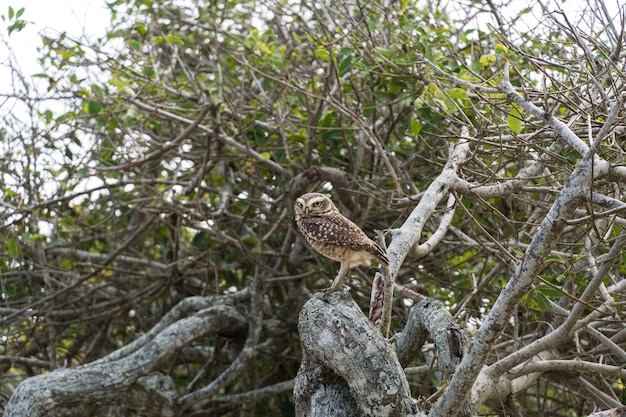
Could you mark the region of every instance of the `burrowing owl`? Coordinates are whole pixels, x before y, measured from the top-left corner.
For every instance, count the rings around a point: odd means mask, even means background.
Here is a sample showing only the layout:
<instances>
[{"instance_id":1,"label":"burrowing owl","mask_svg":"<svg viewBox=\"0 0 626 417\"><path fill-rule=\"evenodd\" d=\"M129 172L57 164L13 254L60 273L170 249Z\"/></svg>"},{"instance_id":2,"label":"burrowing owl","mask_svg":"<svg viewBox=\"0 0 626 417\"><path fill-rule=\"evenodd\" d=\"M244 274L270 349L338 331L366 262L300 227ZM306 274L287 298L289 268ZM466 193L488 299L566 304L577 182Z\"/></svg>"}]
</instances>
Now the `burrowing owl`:
<instances>
[{"instance_id":1,"label":"burrowing owl","mask_svg":"<svg viewBox=\"0 0 626 417\"><path fill-rule=\"evenodd\" d=\"M342 288L350 267L363 264L370 265L371 260L376 259L387 267L389 262L384 251L373 241L355 224L341 214L329 198L319 193L306 193L296 200L295 207L295 218L298 228L306 239L317 252L331 259L341 263L340 269L330 288L326 289L326 293L332 293Z\"/></svg>"}]
</instances>

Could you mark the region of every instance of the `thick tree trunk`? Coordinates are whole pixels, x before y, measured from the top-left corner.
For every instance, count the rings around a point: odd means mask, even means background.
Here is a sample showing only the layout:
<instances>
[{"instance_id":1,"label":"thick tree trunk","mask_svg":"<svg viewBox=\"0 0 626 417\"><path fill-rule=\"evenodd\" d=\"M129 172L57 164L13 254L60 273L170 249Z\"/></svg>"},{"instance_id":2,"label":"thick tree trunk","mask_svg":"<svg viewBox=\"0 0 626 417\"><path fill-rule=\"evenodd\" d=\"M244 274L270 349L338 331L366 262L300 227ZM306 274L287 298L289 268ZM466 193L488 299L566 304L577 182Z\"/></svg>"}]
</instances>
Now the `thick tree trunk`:
<instances>
[{"instance_id":1,"label":"thick tree trunk","mask_svg":"<svg viewBox=\"0 0 626 417\"><path fill-rule=\"evenodd\" d=\"M296 404L296 415L300 417L325 416L369 416L376 417L417 415L417 407L413 402L405 375L395 353L389 344L352 299L348 291L340 291L329 295L317 294L304 305L300 314L299 329L303 347L303 360L297 376L294 391L294 400Z\"/></svg>"}]
</instances>

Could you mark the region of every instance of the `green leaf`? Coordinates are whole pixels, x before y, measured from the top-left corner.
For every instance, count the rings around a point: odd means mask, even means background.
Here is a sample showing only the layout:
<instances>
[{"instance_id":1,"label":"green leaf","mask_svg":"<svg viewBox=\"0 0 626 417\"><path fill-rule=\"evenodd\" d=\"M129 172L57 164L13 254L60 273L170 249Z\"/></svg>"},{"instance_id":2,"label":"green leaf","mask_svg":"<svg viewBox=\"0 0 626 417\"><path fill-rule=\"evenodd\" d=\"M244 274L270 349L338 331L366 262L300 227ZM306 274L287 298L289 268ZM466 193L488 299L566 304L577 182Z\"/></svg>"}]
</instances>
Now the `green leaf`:
<instances>
[{"instance_id":1,"label":"green leaf","mask_svg":"<svg viewBox=\"0 0 626 417\"><path fill-rule=\"evenodd\" d=\"M512 102L511 108L508 114L508 124L511 131L515 134L519 134L521 131L522 122L521 121L522 116L518 105Z\"/></svg>"},{"instance_id":2,"label":"green leaf","mask_svg":"<svg viewBox=\"0 0 626 417\"><path fill-rule=\"evenodd\" d=\"M140 43L136 40L130 39L132 40L127 40L126 43L130 48L136 52L139 52L141 48L141 47Z\"/></svg>"},{"instance_id":3,"label":"green leaf","mask_svg":"<svg viewBox=\"0 0 626 417\"><path fill-rule=\"evenodd\" d=\"M56 123L62 123L68 120L72 119L76 117L76 113L74 111L70 111L66 113L57 117L56 121L58 122Z\"/></svg>"},{"instance_id":4,"label":"green leaf","mask_svg":"<svg viewBox=\"0 0 626 417\"><path fill-rule=\"evenodd\" d=\"M461 88L452 88L449 92L449 94L451 98L460 99L466 99L467 97L467 93L465 89Z\"/></svg>"},{"instance_id":5,"label":"green leaf","mask_svg":"<svg viewBox=\"0 0 626 417\"><path fill-rule=\"evenodd\" d=\"M393 95L383 91L373 91L372 94L375 97L381 100L386 101L393 101Z\"/></svg>"},{"instance_id":6,"label":"green leaf","mask_svg":"<svg viewBox=\"0 0 626 417\"><path fill-rule=\"evenodd\" d=\"M98 102L93 100L90 100L87 105L87 113L91 115L96 115L100 113L102 109L102 105Z\"/></svg>"},{"instance_id":7,"label":"green leaf","mask_svg":"<svg viewBox=\"0 0 626 417\"><path fill-rule=\"evenodd\" d=\"M45 120L45 124L48 125L49 125L54 116L51 110L48 109L44 111L43 115Z\"/></svg>"},{"instance_id":8,"label":"green leaf","mask_svg":"<svg viewBox=\"0 0 626 417\"><path fill-rule=\"evenodd\" d=\"M7 243L9 252L9 255L13 258L17 258L21 256L21 250L17 241L15 238L10 238Z\"/></svg>"},{"instance_id":9,"label":"green leaf","mask_svg":"<svg viewBox=\"0 0 626 417\"><path fill-rule=\"evenodd\" d=\"M485 54L480 57L480 62L483 68L486 68L491 63L495 62L497 60L496 59L495 55L491 54Z\"/></svg>"},{"instance_id":10,"label":"green leaf","mask_svg":"<svg viewBox=\"0 0 626 417\"><path fill-rule=\"evenodd\" d=\"M244 235L241 240L245 243L247 243L253 245L257 245L259 242L259 240L257 236L253 235Z\"/></svg>"},{"instance_id":11,"label":"green leaf","mask_svg":"<svg viewBox=\"0 0 626 417\"><path fill-rule=\"evenodd\" d=\"M559 263L563 261L563 259L560 255L556 254L551 254L547 256L544 262L547 264L550 263Z\"/></svg>"},{"instance_id":12,"label":"green leaf","mask_svg":"<svg viewBox=\"0 0 626 417\"><path fill-rule=\"evenodd\" d=\"M320 58L327 62L330 62L330 56L328 52L325 48L317 48L315 51L315 55Z\"/></svg>"},{"instance_id":13,"label":"green leaf","mask_svg":"<svg viewBox=\"0 0 626 417\"><path fill-rule=\"evenodd\" d=\"M541 292L536 292L537 297L537 301L539 310L543 313L551 313L554 311L553 307L548 298L548 297Z\"/></svg>"},{"instance_id":14,"label":"green leaf","mask_svg":"<svg viewBox=\"0 0 626 417\"><path fill-rule=\"evenodd\" d=\"M400 0L401 12L403 15L406 12L408 4L409 3L408 0Z\"/></svg>"},{"instance_id":15,"label":"green leaf","mask_svg":"<svg viewBox=\"0 0 626 417\"><path fill-rule=\"evenodd\" d=\"M69 270L73 268L73 261L68 259L63 261L59 264L62 269Z\"/></svg>"},{"instance_id":16,"label":"green leaf","mask_svg":"<svg viewBox=\"0 0 626 417\"><path fill-rule=\"evenodd\" d=\"M353 48L347 47L343 46L345 47L341 47L337 53L338 56L350 56L353 52L354 51Z\"/></svg>"},{"instance_id":17,"label":"green leaf","mask_svg":"<svg viewBox=\"0 0 626 417\"><path fill-rule=\"evenodd\" d=\"M138 24L134 26L134 30L135 30L141 34L142 36L142 37L146 35L147 31L146 27L143 25Z\"/></svg>"},{"instance_id":18,"label":"green leaf","mask_svg":"<svg viewBox=\"0 0 626 417\"><path fill-rule=\"evenodd\" d=\"M396 49L395 48L391 48L375 47L374 50L387 59L393 59L396 53Z\"/></svg>"},{"instance_id":19,"label":"green leaf","mask_svg":"<svg viewBox=\"0 0 626 417\"><path fill-rule=\"evenodd\" d=\"M341 60L339 64L339 76L342 77L352 69L352 58L348 56Z\"/></svg>"},{"instance_id":20,"label":"green leaf","mask_svg":"<svg viewBox=\"0 0 626 417\"><path fill-rule=\"evenodd\" d=\"M550 298L558 298L562 296L563 296L564 292L560 289L557 287L552 286L544 283L537 285L537 290L541 293Z\"/></svg>"},{"instance_id":21,"label":"green leaf","mask_svg":"<svg viewBox=\"0 0 626 417\"><path fill-rule=\"evenodd\" d=\"M481 62L477 60L472 60L471 68L474 73L479 73L482 71Z\"/></svg>"},{"instance_id":22,"label":"green leaf","mask_svg":"<svg viewBox=\"0 0 626 417\"><path fill-rule=\"evenodd\" d=\"M524 256L524 252L520 247L516 246L512 248L511 252L517 256L522 257Z\"/></svg>"},{"instance_id":23,"label":"green leaf","mask_svg":"<svg viewBox=\"0 0 626 417\"><path fill-rule=\"evenodd\" d=\"M184 41L179 37L175 35L168 35L167 38L168 43L173 44L184 45Z\"/></svg>"},{"instance_id":24,"label":"green leaf","mask_svg":"<svg viewBox=\"0 0 626 417\"><path fill-rule=\"evenodd\" d=\"M415 120L413 120L412 119L410 129L411 127L411 131L416 137L420 133L423 127L423 124Z\"/></svg>"},{"instance_id":25,"label":"green leaf","mask_svg":"<svg viewBox=\"0 0 626 417\"><path fill-rule=\"evenodd\" d=\"M496 43L495 48L497 54L504 54L508 53L508 48L504 45L500 43Z\"/></svg>"},{"instance_id":26,"label":"green leaf","mask_svg":"<svg viewBox=\"0 0 626 417\"><path fill-rule=\"evenodd\" d=\"M12 6L9 6L8 16L9 20L12 20L14 15L14 10Z\"/></svg>"},{"instance_id":27,"label":"green leaf","mask_svg":"<svg viewBox=\"0 0 626 417\"><path fill-rule=\"evenodd\" d=\"M15 31L20 31L26 26L26 22L22 20L17 20L17 21L8 27L8 34L10 35Z\"/></svg>"},{"instance_id":28,"label":"green leaf","mask_svg":"<svg viewBox=\"0 0 626 417\"><path fill-rule=\"evenodd\" d=\"M331 111L324 116L324 118L319 121L318 126L321 127L327 128L332 126L333 125L334 113Z\"/></svg>"},{"instance_id":29,"label":"green leaf","mask_svg":"<svg viewBox=\"0 0 626 417\"><path fill-rule=\"evenodd\" d=\"M202 248L206 247L207 244L209 239L208 234L205 232L197 232L192 239L192 245L197 248Z\"/></svg>"}]
</instances>

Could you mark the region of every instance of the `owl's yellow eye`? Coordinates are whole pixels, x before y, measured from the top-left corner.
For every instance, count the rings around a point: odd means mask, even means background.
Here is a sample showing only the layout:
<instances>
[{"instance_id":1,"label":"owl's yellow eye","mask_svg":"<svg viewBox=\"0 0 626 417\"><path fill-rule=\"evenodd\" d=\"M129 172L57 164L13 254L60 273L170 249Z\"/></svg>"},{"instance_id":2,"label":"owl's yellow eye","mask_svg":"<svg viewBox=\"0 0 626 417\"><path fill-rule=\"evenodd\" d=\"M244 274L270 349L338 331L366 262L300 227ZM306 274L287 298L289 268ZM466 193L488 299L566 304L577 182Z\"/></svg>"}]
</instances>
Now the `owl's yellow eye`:
<instances>
[{"instance_id":1,"label":"owl's yellow eye","mask_svg":"<svg viewBox=\"0 0 626 417\"><path fill-rule=\"evenodd\" d=\"M320 207L322 205L322 201L317 201L312 204L315 207Z\"/></svg>"},{"instance_id":2,"label":"owl's yellow eye","mask_svg":"<svg viewBox=\"0 0 626 417\"><path fill-rule=\"evenodd\" d=\"M298 208L302 209L304 206L305 205L301 202L299 200L296 204Z\"/></svg>"}]
</instances>

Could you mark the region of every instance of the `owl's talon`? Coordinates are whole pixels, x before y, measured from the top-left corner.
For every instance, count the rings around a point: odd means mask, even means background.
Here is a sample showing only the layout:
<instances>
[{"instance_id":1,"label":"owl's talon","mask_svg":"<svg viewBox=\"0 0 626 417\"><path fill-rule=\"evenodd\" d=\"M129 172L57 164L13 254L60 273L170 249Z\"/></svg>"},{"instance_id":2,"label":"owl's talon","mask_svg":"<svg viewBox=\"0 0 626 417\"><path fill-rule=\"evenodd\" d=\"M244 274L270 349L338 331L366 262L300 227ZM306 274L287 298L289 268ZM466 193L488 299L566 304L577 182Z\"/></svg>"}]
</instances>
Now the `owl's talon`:
<instances>
[{"instance_id":1,"label":"owl's talon","mask_svg":"<svg viewBox=\"0 0 626 417\"><path fill-rule=\"evenodd\" d=\"M335 287L332 286L322 291L327 295L329 295L333 293L344 289L346 287L342 285L343 286Z\"/></svg>"},{"instance_id":2,"label":"owl's talon","mask_svg":"<svg viewBox=\"0 0 626 417\"><path fill-rule=\"evenodd\" d=\"M324 302L329 303L330 301L328 297L335 292L343 290L346 287L342 285L340 286L332 286L323 290L323 294L321 298Z\"/></svg>"}]
</instances>

